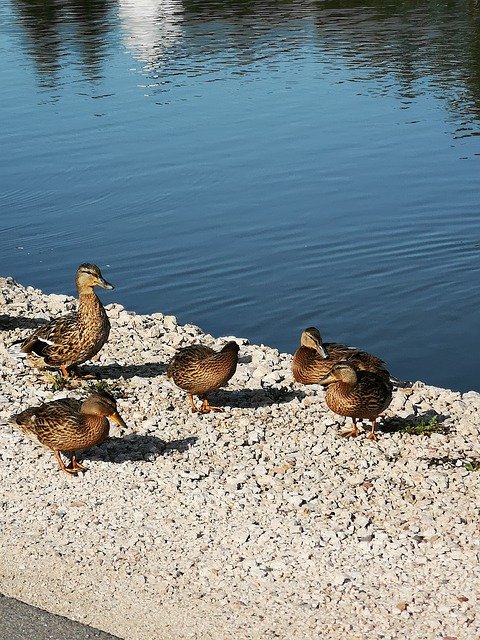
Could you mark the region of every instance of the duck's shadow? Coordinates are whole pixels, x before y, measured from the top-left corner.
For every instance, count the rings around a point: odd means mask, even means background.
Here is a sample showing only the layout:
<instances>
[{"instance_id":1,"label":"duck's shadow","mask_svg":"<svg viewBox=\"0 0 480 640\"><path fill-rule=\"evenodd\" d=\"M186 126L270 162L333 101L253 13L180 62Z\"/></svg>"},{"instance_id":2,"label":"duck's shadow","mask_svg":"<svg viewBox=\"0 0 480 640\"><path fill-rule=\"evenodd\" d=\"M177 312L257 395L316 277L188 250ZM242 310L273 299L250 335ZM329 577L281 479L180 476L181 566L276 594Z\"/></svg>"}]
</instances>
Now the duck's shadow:
<instances>
[{"instance_id":1,"label":"duck's shadow","mask_svg":"<svg viewBox=\"0 0 480 640\"><path fill-rule=\"evenodd\" d=\"M433 409L417 415L413 414L404 417L394 416L384 417L382 424L382 431L386 433L403 433L420 436L423 435L430 435L433 433L447 433L449 428L444 423L450 416L438 413Z\"/></svg>"},{"instance_id":2,"label":"duck's shadow","mask_svg":"<svg viewBox=\"0 0 480 640\"><path fill-rule=\"evenodd\" d=\"M196 443L198 438L194 436L168 442L161 439L155 436L143 435L133 433L122 437L110 437L100 445L92 448L82 453L82 459L97 460L119 463L130 461L138 462L147 461L151 462L158 457L172 451L184 452Z\"/></svg>"},{"instance_id":3,"label":"duck's shadow","mask_svg":"<svg viewBox=\"0 0 480 640\"><path fill-rule=\"evenodd\" d=\"M426 461L429 468L433 468L440 467L444 469L450 469L462 467L468 471L477 472L480 470L480 458L465 457L458 457L443 456L439 457L421 458Z\"/></svg>"},{"instance_id":4,"label":"duck's shadow","mask_svg":"<svg viewBox=\"0 0 480 640\"><path fill-rule=\"evenodd\" d=\"M234 408L252 408L269 406L276 404L288 403L295 399L302 400L306 395L303 391L291 389L286 387L278 388L271 387L271 388L248 389L236 390L220 390L208 396L209 400L212 405L219 404L220 407L226 406Z\"/></svg>"},{"instance_id":5,"label":"duck's shadow","mask_svg":"<svg viewBox=\"0 0 480 640\"><path fill-rule=\"evenodd\" d=\"M383 425L383 431L389 433L398 432L418 436L428 436L434 433L443 434L448 434L450 429L449 425L444 423L452 416L438 413L434 410L430 410L420 415L410 415L405 418L395 417L390 417L385 419ZM424 456L418 459L424 460L429 468L440 467L446 469L452 469L458 467L462 467L469 471L478 471L480 468L480 458L473 458L466 456L447 456Z\"/></svg>"},{"instance_id":6,"label":"duck's shadow","mask_svg":"<svg viewBox=\"0 0 480 640\"><path fill-rule=\"evenodd\" d=\"M94 365L88 364L82 367L82 372L93 376L98 379L118 379L122 378L127 379L135 377L151 378L166 374L167 365L163 363L144 363L133 365L121 365L117 364L103 365Z\"/></svg>"},{"instance_id":7,"label":"duck's shadow","mask_svg":"<svg viewBox=\"0 0 480 640\"><path fill-rule=\"evenodd\" d=\"M0 329L10 330L18 328L21 329L30 329L34 330L38 328L43 325L47 324L49 321L43 318L27 318L0 314Z\"/></svg>"}]
</instances>

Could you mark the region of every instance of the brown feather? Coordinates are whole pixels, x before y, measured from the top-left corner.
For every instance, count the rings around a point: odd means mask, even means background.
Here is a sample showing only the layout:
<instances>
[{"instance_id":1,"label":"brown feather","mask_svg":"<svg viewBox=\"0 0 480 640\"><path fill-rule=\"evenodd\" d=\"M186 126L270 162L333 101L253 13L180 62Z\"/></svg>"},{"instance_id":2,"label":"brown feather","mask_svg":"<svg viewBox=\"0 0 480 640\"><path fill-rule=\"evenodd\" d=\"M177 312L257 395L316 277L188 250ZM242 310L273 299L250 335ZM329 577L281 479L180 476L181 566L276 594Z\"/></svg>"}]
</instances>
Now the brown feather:
<instances>
[{"instance_id":1,"label":"brown feather","mask_svg":"<svg viewBox=\"0 0 480 640\"><path fill-rule=\"evenodd\" d=\"M390 380L390 374L384 366L385 362L376 356L365 351L361 350L338 343L323 343L320 334L316 328L311 327L302 332L301 345L294 355L292 362L292 373L295 380L302 384L318 384L320 379L327 375L334 365L341 360L346 360L359 370L370 371L379 375L387 381ZM318 349L325 351L328 357L324 357Z\"/></svg>"},{"instance_id":2,"label":"brown feather","mask_svg":"<svg viewBox=\"0 0 480 640\"><path fill-rule=\"evenodd\" d=\"M85 264L77 268L76 283L79 297L77 312L55 319L36 330L22 342L21 350L29 355L30 360L35 367L69 367L76 366L90 359L97 354L108 339L110 330L110 322L101 301L93 290L93 286L101 286L105 288L114 288L104 280L99 269L95 265Z\"/></svg>"},{"instance_id":3,"label":"brown feather","mask_svg":"<svg viewBox=\"0 0 480 640\"><path fill-rule=\"evenodd\" d=\"M86 449L101 443L109 436L109 421L107 416L124 425L117 411L115 399L109 394L105 392L91 394L84 402L69 398L65 398L49 402L36 407L31 407L11 417L10 422L28 436L53 451L74 452L80 449Z\"/></svg>"},{"instance_id":4,"label":"brown feather","mask_svg":"<svg viewBox=\"0 0 480 640\"><path fill-rule=\"evenodd\" d=\"M218 389L226 384L234 374L237 366L239 346L235 341L228 342L219 353L204 345L191 345L179 350L174 356L168 365L167 376L173 380L177 386L191 394L204 398L208 394Z\"/></svg>"},{"instance_id":5,"label":"brown feather","mask_svg":"<svg viewBox=\"0 0 480 640\"><path fill-rule=\"evenodd\" d=\"M328 375L318 382L327 387L325 394L326 403L331 410L340 415L347 416L357 419L364 419L375 420L389 405L392 399L392 383L372 372L355 369L350 362L343 361L336 364Z\"/></svg>"}]
</instances>

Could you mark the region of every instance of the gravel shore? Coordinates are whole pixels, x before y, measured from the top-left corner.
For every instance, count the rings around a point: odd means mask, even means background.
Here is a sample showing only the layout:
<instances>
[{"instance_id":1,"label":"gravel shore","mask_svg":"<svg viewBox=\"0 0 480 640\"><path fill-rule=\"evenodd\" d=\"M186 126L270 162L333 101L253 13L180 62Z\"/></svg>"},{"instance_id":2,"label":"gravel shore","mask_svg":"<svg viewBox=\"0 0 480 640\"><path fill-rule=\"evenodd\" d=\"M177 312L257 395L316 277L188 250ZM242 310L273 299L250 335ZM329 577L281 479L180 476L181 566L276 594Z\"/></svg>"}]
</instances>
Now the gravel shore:
<instances>
[{"instance_id":1,"label":"gravel shore","mask_svg":"<svg viewBox=\"0 0 480 640\"><path fill-rule=\"evenodd\" d=\"M59 392L24 360L14 359L7 347L46 319L76 308L74 299L63 295L48 295L5 278L0 279L0 376L0 413L1 527L0 592L130 640L253 640L283 638L291 640L348 639L470 640L480 638L480 443L480 394L474 391L462 394L416 382L396 389L375 443L362 436L346 440L339 435L346 421L326 408L322 387L294 384L290 371L291 355L232 336L214 338L193 325L179 325L173 316L136 314L115 303L106 307L112 326L110 339L94 361L83 366L110 385L129 430L121 433L112 425L111 438L82 457L89 471L75 478L60 472L52 453L40 448L6 423L10 415L32 405L66 396L81 397L87 382ZM177 348L199 341L219 349L230 338L240 343L240 364L228 386L211 396L212 404L224 406L226 412L193 416L186 395L165 377L166 364ZM417 423L434 424L432 435L410 432Z\"/></svg>"}]
</instances>

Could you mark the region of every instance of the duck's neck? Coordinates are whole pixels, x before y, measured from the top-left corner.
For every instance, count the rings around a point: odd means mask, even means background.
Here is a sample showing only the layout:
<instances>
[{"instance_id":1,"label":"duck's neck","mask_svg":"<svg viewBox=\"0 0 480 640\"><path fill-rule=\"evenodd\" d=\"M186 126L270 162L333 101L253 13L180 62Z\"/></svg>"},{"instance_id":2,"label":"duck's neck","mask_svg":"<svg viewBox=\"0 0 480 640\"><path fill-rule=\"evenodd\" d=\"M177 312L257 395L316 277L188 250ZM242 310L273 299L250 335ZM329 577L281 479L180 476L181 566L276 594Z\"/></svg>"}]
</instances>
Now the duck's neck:
<instances>
[{"instance_id":1,"label":"duck's neck","mask_svg":"<svg viewBox=\"0 0 480 640\"><path fill-rule=\"evenodd\" d=\"M311 360L317 359L319 358L323 360L326 358L317 350L317 348L307 345L302 345L301 349L302 349L303 354Z\"/></svg>"},{"instance_id":2,"label":"duck's neck","mask_svg":"<svg viewBox=\"0 0 480 640\"><path fill-rule=\"evenodd\" d=\"M232 376L235 371L237 366L237 356L236 352L231 351L227 350L223 351L223 350L216 354L216 359L217 366L222 367L229 367Z\"/></svg>"},{"instance_id":3,"label":"duck's neck","mask_svg":"<svg viewBox=\"0 0 480 640\"><path fill-rule=\"evenodd\" d=\"M353 392L355 388L355 383L343 381L338 381L336 384L338 389L342 394L347 395Z\"/></svg>"},{"instance_id":4,"label":"duck's neck","mask_svg":"<svg viewBox=\"0 0 480 640\"><path fill-rule=\"evenodd\" d=\"M82 425L92 434L92 438L96 441L101 441L107 437L109 433L109 422L107 418L103 416L99 416L90 414L82 414L81 417Z\"/></svg>"},{"instance_id":5,"label":"duck's neck","mask_svg":"<svg viewBox=\"0 0 480 640\"><path fill-rule=\"evenodd\" d=\"M91 318L97 316L102 316L105 312L102 303L94 291L93 287L83 287L78 289L79 301L78 313L80 318L87 317Z\"/></svg>"}]
</instances>

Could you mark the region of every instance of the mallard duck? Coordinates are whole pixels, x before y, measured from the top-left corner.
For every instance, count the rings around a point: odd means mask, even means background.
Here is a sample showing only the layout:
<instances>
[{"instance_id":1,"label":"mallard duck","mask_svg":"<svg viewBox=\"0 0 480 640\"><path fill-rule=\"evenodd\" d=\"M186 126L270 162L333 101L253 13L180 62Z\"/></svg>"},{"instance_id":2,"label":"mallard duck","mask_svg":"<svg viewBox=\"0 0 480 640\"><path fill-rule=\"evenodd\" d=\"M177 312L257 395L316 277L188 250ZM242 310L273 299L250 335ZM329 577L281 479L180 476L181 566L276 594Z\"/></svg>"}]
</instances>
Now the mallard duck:
<instances>
[{"instance_id":1,"label":"mallard duck","mask_svg":"<svg viewBox=\"0 0 480 640\"><path fill-rule=\"evenodd\" d=\"M218 407L213 407L208 403L207 395L225 385L235 373L238 360L239 345L234 341L230 341L218 352L206 346L198 344L188 346L179 350L172 358L167 369L167 376L172 379L178 387L187 391L193 412L206 413L212 411L223 411ZM202 400L202 406L198 410L192 395L198 395Z\"/></svg>"},{"instance_id":2,"label":"mallard duck","mask_svg":"<svg viewBox=\"0 0 480 640\"><path fill-rule=\"evenodd\" d=\"M98 353L107 340L110 332L110 323L102 303L94 291L95 285L109 290L115 288L104 279L98 267L94 264L84 263L79 266L76 273L76 283L79 299L77 311L68 315L53 320L37 329L22 342L20 349L23 353L27 354L33 365L39 367L58 367L66 378L72 373L78 374L78 365L90 359Z\"/></svg>"},{"instance_id":3,"label":"mallard duck","mask_svg":"<svg viewBox=\"0 0 480 640\"><path fill-rule=\"evenodd\" d=\"M389 372L385 369L383 360L367 352L338 343L323 343L320 333L316 327L309 327L301 333L301 345L295 353L292 362L292 371L294 379L298 382L304 384L318 384L320 379L330 371L335 363L341 360L348 360L356 369L374 372L383 377L387 382L390 378Z\"/></svg>"},{"instance_id":4,"label":"mallard duck","mask_svg":"<svg viewBox=\"0 0 480 640\"><path fill-rule=\"evenodd\" d=\"M368 419L372 421L372 429L366 437L376 441L375 426L376 418L388 407L392 399L392 383L381 376L369 371L358 370L348 361L339 361L326 376L319 380L319 384L327 387L325 394L326 403L331 410L340 415L352 417L353 421L353 428L342 433L343 436L356 436L360 433L356 425L357 419Z\"/></svg>"},{"instance_id":5,"label":"mallard duck","mask_svg":"<svg viewBox=\"0 0 480 640\"><path fill-rule=\"evenodd\" d=\"M29 408L11 418L10 423L17 427L26 435L53 451L61 470L70 474L76 474L80 471L86 471L85 467L78 462L76 455L77 450L89 448L101 443L109 436L109 423L108 418L126 429L126 424L118 412L115 399L111 394L104 392L96 392L88 396L84 401L68 398L60 399ZM71 453L71 460L68 466L65 466L59 451Z\"/></svg>"}]
</instances>

